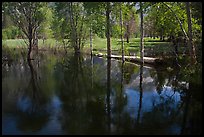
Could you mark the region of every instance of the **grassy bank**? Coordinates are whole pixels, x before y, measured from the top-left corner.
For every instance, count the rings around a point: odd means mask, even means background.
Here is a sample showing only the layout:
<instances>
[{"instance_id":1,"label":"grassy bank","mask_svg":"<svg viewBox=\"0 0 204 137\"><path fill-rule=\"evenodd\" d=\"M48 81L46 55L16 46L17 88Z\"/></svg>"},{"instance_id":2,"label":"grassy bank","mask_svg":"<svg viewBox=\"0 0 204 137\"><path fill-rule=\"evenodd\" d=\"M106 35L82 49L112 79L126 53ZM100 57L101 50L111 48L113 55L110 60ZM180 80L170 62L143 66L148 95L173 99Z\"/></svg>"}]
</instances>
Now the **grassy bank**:
<instances>
[{"instance_id":1,"label":"grassy bank","mask_svg":"<svg viewBox=\"0 0 204 137\"><path fill-rule=\"evenodd\" d=\"M145 51L151 52L153 51L159 54L165 52L171 51L173 50L173 46L170 45L173 45L169 42L162 42L158 39L144 38L144 41ZM125 55L138 55L139 57L140 45L140 38L133 38L129 40L129 42L128 44L124 38L124 45ZM106 53L107 45L107 41L104 37L103 39L96 36L96 37L93 38L93 52L96 53L100 52L102 53ZM7 47L10 48L27 48L27 47L23 39L10 39L6 40L2 40L2 45ZM43 42L42 38L41 40L40 38L38 42L39 48L58 48L63 47L62 43L59 42L53 39L48 39ZM121 53L121 39L111 38L111 47L113 54ZM86 52L89 52L90 50L90 42L88 39L85 43L83 50Z\"/></svg>"},{"instance_id":2,"label":"grassy bank","mask_svg":"<svg viewBox=\"0 0 204 137\"><path fill-rule=\"evenodd\" d=\"M27 46L25 42L25 41L28 42L28 40L20 39L8 39L6 40L2 40L2 45L5 46L9 47L10 48L27 48ZM48 39L44 41L44 44L42 39L39 39L38 42L39 47L53 47L60 44L58 43L60 42L56 42L56 40L52 39Z\"/></svg>"},{"instance_id":3,"label":"grassy bank","mask_svg":"<svg viewBox=\"0 0 204 137\"><path fill-rule=\"evenodd\" d=\"M158 39L144 38L144 43L145 51L153 50L158 54L162 53L165 51L172 51L173 49L172 43L170 42L163 42ZM126 39L124 39L124 47L125 55L140 55L140 38L131 38L129 41L129 43L126 42ZM94 38L93 39L93 52L96 53L100 52L101 53L106 53L107 45L107 40L105 39L103 39L96 37ZM112 53L113 53L117 54L118 52L121 53L121 39L111 38L111 45ZM84 48L87 52L88 51L90 50L90 43L91 42L87 41Z\"/></svg>"}]
</instances>

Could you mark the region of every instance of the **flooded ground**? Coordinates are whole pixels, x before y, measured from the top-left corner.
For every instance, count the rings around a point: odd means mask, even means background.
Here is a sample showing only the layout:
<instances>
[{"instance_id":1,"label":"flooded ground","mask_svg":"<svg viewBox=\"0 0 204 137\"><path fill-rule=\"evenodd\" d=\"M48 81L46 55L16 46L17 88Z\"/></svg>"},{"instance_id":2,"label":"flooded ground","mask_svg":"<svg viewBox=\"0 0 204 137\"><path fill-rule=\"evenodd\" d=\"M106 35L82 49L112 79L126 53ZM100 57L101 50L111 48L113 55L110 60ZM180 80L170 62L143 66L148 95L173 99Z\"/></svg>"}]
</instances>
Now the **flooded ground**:
<instances>
[{"instance_id":1,"label":"flooded ground","mask_svg":"<svg viewBox=\"0 0 204 137\"><path fill-rule=\"evenodd\" d=\"M186 134L201 134L202 124L202 99L201 95L202 79L198 74L189 76L189 72L183 68L178 69L170 68L154 68L146 66L142 66L125 62L123 65L121 61L113 60L109 60L97 57L91 57L86 55L80 56L69 54L65 55L51 54L39 52L35 60L29 62L22 57L23 53L17 55L10 61L2 61L2 135L13 134L45 134L49 135L54 134L145 134L156 135L165 134L169 135Z\"/></svg>"}]
</instances>

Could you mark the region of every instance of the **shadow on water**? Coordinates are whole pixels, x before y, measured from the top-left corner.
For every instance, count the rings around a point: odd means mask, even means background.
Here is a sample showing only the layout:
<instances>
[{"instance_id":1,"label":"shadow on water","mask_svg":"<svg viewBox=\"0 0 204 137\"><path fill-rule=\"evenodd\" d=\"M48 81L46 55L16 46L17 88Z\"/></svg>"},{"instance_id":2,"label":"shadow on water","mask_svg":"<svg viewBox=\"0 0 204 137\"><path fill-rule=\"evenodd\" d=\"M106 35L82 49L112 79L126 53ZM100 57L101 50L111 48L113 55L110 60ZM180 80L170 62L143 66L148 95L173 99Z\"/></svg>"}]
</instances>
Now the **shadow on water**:
<instances>
[{"instance_id":1,"label":"shadow on water","mask_svg":"<svg viewBox=\"0 0 204 137\"><path fill-rule=\"evenodd\" d=\"M47 53L39 53L38 57L34 60L28 62L19 56L16 60L2 63L2 130L3 134L149 134L153 135L168 134L202 134L201 116L202 112L202 102L201 93L202 79L200 75L202 72L202 66L197 66L190 68L182 66L180 69L170 68L172 69L160 69L137 65L130 63L122 63L121 61L83 55L69 54L63 57L59 54L54 55Z\"/></svg>"}]
</instances>

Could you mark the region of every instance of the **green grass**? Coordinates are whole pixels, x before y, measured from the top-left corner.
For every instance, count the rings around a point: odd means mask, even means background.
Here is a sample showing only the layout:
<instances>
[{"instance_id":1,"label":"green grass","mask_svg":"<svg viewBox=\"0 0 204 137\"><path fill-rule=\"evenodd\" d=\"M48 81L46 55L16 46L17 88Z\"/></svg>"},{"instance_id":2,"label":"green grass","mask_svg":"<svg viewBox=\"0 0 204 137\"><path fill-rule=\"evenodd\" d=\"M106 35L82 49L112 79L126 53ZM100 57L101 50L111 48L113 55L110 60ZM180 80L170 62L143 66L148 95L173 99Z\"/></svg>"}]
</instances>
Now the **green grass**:
<instances>
[{"instance_id":1,"label":"green grass","mask_svg":"<svg viewBox=\"0 0 204 137\"><path fill-rule=\"evenodd\" d=\"M7 40L2 40L2 45L5 46L12 48L27 48L27 46L24 40L22 39L9 39ZM55 42L57 41L53 39L49 39L45 40L44 44L43 45L43 40L41 39L39 39L38 42L39 47L53 47L57 45L60 45ZM26 42L28 42L27 39Z\"/></svg>"},{"instance_id":2,"label":"green grass","mask_svg":"<svg viewBox=\"0 0 204 137\"><path fill-rule=\"evenodd\" d=\"M166 50L168 50L169 46L172 43L168 42L163 42L158 39L144 38L144 46L145 48L149 48L153 47L157 49L158 51L158 52ZM126 42L126 39L124 39L124 46L125 54L128 54L128 50L129 51L135 52L138 56L140 53L139 54L140 46L140 38L133 38L129 40L129 43ZM104 39L96 37L94 37L93 40L93 49L94 53L99 53L97 52L106 53L107 45L107 41L104 37ZM111 38L111 49L119 51L120 54L121 52L121 39ZM91 41L87 40L85 45L85 49L89 49L90 47L90 42Z\"/></svg>"},{"instance_id":3,"label":"green grass","mask_svg":"<svg viewBox=\"0 0 204 137\"><path fill-rule=\"evenodd\" d=\"M2 45L5 46L9 47L10 48L21 47L25 48L23 47L26 47L26 45L23 39L10 39L6 40L2 40Z\"/></svg>"},{"instance_id":4,"label":"green grass","mask_svg":"<svg viewBox=\"0 0 204 137\"><path fill-rule=\"evenodd\" d=\"M144 38L144 44L145 50L147 50L151 48L153 48L154 51L158 53L162 53L164 51L169 51L169 48L171 48L171 43L169 42L163 42L158 39ZM134 53L139 56L140 46L140 38L131 38L129 41L129 43L126 42L126 39L124 39L124 46L125 54L128 55L129 55L129 51L130 52ZM93 38L93 52L96 53L100 52L105 53L106 53L107 46L107 42L106 38L100 38L96 36L94 37ZM10 39L6 40L2 40L2 45L10 48L19 47L27 48L27 47L23 39ZM45 40L44 45L42 39L39 39L38 44L40 49L41 48L51 48L60 46L63 47L62 44L63 43L58 42L54 39L49 39ZM116 51L120 53L121 53L121 39L111 38L111 48L113 52ZM90 47L90 43L89 38L85 43L84 50L85 52L89 52Z\"/></svg>"}]
</instances>

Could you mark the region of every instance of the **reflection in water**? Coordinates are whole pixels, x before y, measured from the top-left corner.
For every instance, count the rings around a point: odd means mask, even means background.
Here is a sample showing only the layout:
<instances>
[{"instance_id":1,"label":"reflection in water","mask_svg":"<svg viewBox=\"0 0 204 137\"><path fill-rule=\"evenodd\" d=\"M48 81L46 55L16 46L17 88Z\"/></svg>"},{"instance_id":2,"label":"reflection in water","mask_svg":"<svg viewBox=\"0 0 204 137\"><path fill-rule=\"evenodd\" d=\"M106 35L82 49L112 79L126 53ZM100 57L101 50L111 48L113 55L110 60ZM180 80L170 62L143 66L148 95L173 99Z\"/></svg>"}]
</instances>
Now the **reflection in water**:
<instances>
[{"instance_id":1,"label":"reflection in water","mask_svg":"<svg viewBox=\"0 0 204 137\"><path fill-rule=\"evenodd\" d=\"M3 105L3 113L2 111L3 119L3 134L44 134L44 129L47 127L47 123L50 123L50 114L53 112L48 109L53 109L51 105L50 94L48 90L53 87L46 88L44 81L47 77L42 77L41 72L37 72L37 61L32 60L28 60L26 64L22 59L19 68L17 63L13 62L8 70L7 77L1 77L5 80L2 81L3 99L2 101Z\"/></svg>"},{"instance_id":2,"label":"reflection in water","mask_svg":"<svg viewBox=\"0 0 204 137\"><path fill-rule=\"evenodd\" d=\"M43 97L42 91L39 86L37 77L37 73L34 69L33 65L31 60L28 60L28 65L30 69L31 78L28 84L28 86L22 95L18 98L17 103L20 115L18 125L19 129L23 130L24 131L35 131L39 130L43 127L44 127L46 123L48 120L49 115L47 112L47 111L44 106L46 104L47 100L47 99L44 95Z\"/></svg>"},{"instance_id":3,"label":"reflection in water","mask_svg":"<svg viewBox=\"0 0 204 137\"><path fill-rule=\"evenodd\" d=\"M142 105L143 89L142 87L143 77L143 63L141 63L140 66L140 84L139 85L140 93L139 106L138 111L137 122L139 125L140 121L140 116Z\"/></svg>"},{"instance_id":4,"label":"reflection in water","mask_svg":"<svg viewBox=\"0 0 204 137\"><path fill-rule=\"evenodd\" d=\"M110 134L111 130L111 109L110 105L111 105L110 99L111 87L111 59L109 58L107 58L107 90L106 103L107 107L106 105L107 109L106 107L107 113L107 118L108 116L107 120L108 118L107 124L108 122L108 131Z\"/></svg>"},{"instance_id":5,"label":"reflection in water","mask_svg":"<svg viewBox=\"0 0 204 137\"><path fill-rule=\"evenodd\" d=\"M95 57L68 54L61 58L59 54L54 56L44 53L44 55L39 53L39 61L35 60L25 63L20 57L7 65L7 62L2 64L2 130L3 134L201 134L201 112L202 104L199 96L201 92L200 84L192 80L190 81L185 77L187 72L181 69L179 70L173 69L172 71L158 70L144 66L139 66L126 62L122 63L116 60L106 59Z\"/></svg>"}]
</instances>

